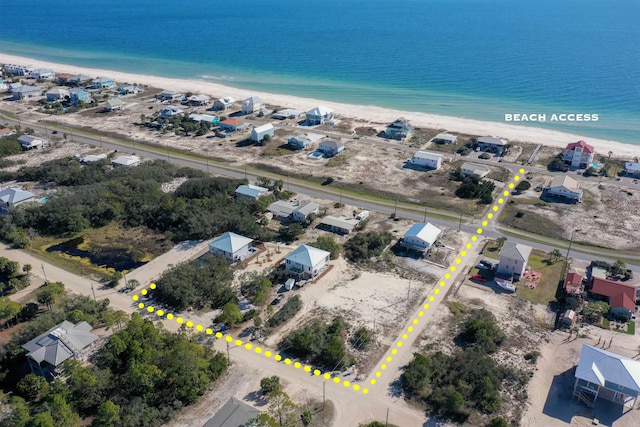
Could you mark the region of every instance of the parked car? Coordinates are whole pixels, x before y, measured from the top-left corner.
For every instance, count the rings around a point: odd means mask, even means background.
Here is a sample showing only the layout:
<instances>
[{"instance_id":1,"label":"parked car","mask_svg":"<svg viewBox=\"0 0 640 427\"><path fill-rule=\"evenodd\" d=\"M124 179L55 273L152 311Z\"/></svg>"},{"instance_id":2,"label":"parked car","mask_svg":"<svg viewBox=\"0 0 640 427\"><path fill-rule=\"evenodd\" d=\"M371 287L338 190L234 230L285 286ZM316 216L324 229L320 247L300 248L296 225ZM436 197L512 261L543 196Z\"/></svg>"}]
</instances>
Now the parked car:
<instances>
[{"instance_id":1,"label":"parked car","mask_svg":"<svg viewBox=\"0 0 640 427\"><path fill-rule=\"evenodd\" d=\"M279 294L271 303L271 305L276 305L280 303L284 298L285 297L284 294Z\"/></svg>"},{"instance_id":2,"label":"parked car","mask_svg":"<svg viewBox=\"0 0 640 427\"><path fill-rule=\"evenodd\" d=\"M485 266L487 268L485 269L493 270L494 266L495 265L491 262L487 260L482 260L478 263L481 265Z\"/></svg>"},{"instance_id":3,"label":"parked car","mask_svg":"<svg viewBox=\"0 0 640 427\"><path fill-rule=\"evenodd\" d=\"M476 275L472 275L471 278L473 280L481 282L485 282L488 280L486 279L480 275L478 274L474 274Z\"/></svg>"}]
</instances>

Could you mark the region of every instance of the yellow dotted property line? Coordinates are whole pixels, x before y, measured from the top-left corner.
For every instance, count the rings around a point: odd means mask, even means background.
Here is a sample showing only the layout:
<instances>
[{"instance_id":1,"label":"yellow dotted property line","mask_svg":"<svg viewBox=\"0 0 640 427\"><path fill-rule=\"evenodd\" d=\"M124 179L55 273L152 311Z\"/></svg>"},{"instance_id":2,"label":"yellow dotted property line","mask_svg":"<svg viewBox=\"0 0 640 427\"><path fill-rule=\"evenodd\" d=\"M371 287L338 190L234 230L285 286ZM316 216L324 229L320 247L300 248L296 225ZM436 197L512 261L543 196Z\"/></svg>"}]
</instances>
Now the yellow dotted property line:
<instances>
[{"instance_id":1,"label":"yellow dotted property line","mask_svg":"<svg viewBox=\"0 0 640 427\"><path fill-rule=\"evenodd\" d=\"M401 339L396 342L390 352L391 354L386 357L370 381L370 385L375 385L382 374L387 368L387 363L390 363L408 338L410 333L414 332L414 326L419 324L421 318L425 315L425 311L430 308L429 302L433 303L435 300L435 295L439 295L441 291L448 283L452 273L456 271L457 265L461 264L463 258L467 256L467 250L472 249L473 243L467 243L465 247L466 250L462 250L455 259L453 264L448 267L448 271L444 276L444 280L440 280L437 287L433 290L433 294L428 296L428 302L424 304L413 319L410 326L407 327L406 331L402 334ZM488 227L488 220L494 219L494 212L498 212L500 205L505 203L505 198L510 195L510 191L505 190L490 209L482 223L482 227L477 228L476 234L471 237L471 242L476 242L478 238L483 232L483 227ZM526 170L521 168L518 175L514 176L508 187L511 190L515 188L515 182L519 181Z\"/></svg>"},{"instance_id":2,"label":"yellow dotted property line","mask_svg":"<svg viewBox=\"0 0 640 427\"><path fill-rule=\"evenodd\" d=\"M215 332L210 328L205 328L199 324L195 324L191 321L183 318L174 316L172 313L166 313L160 309L156 310L153 306L147 305L140 301L140 296L136 294L131 297L134 302L138 302L137 307L142 310L146 308L147 313L154 313L159 317L164 317L168 320L174 320L179 324L194 329L199 332L203 332L209 335L214 335L216 339L223 339L228 343L247 350L262 355L267 358L272 358L278 362L282 362L286 365L292 366L296 369L303 369L306 373L311 373L316 377L321 377L326 380L329 380L336 384L341 384L345 387L357 391L361 392L366 395L370 392L367 388L347 380L343 380L337 376L333 376L328 373L324 373L318 369L314 369L308 365L304 365L299 362L284 357L276 352L245 342L239 339L235 339L230 335L219 332ZM149 293L149 289L144 289L139 293L144 297ZM149 286L150 290L156 289L156 284L152 282Z\"/></svg>"}]
</instances>

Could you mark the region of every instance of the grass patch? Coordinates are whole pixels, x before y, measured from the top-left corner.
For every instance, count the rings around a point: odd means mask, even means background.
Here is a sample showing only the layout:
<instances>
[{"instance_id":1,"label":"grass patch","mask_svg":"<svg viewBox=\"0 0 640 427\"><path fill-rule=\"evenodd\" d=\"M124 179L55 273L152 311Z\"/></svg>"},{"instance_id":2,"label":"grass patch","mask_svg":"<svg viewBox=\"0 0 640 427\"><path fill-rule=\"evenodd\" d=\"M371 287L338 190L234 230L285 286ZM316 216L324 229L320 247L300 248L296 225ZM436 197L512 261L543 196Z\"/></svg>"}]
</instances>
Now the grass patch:
<instances>
[{"instance_id":1,"label":"grass patch","mask_svg":"<svg viewBox=\"0 0 640 427\"><path fill-rule=\"evenodd\" d=\"M548 265L549 255L539 250L534 250L529 258L528 264L532 270L541 274L541 278L537 283L534 289L524 286L524 282L520 280L517 291L517 295L534 303L543 304L547 304L555 299L558 286L564 266L562 260Z\"/></svg>"},{"instance_id":2,"label":"grass patch","mask_svg":"<svg viewBox=\"0 0 640 427\"><path fill-rule=\"evenodd\" d=\"M513 203L507 203L504 207L499 218L499 222L507 226L544 236L564 240L564 230L560 225L553 222L541 215L527 211L518 207L521 204L535 204L537 201L522 202L518 200Z\"/></svg>"},{"instance_id":3,"label":"grass patch","mask_svg":"<svg viewBox=\"0 0 640 427\"><path fill-rule=\"evenodd\" d=\"M501 248L499 244L496 240L488 240L485 244L483 251L484 254L495 255L496 260L497 259Z\"/></svg>"},{"instance_id":4,"label":"grass patch","mask_svg":"<svg viewBox=\"0 0 640 427\"><path fill-rule=\"evenodd\" d=\"M501 182L506 182L510 179L511 175L511 173L508 169L500 167L496 169L498 170L492 170L487 176L487 178Z\"/></svg>"},{"instance_id":5,"label":"grass patch","mask_svg":"<svg viewBox=\"0 0 640 427\"><path fill-rule=\"evenodd\" d=\"M604 317L602 319L602 327L605 329L610 329L610 320Z\"/></svg>"},{"instance_id":6,"label":"grass patch","mask_svg":"<svg viewBox=\"0 0 640 427\"><path fill-rule=\"evenodd\" d=\"M628 323L627 329L624 329L612 328L613 331L626 334L633 335L635 334L635 321L631 320ZM603 317L603 326L604 324L605 320L607 324L606 324L605 328L609 329L610 324L609 320Z\"/></svg>"},{"instance_id":7,"label":"grass patch","mask_svg":"<svg viewBox=\"0 0 640 427\"><path fill-rule=\"evenodd\" d=\"M347 157L344 152L342 155L338 155L333 157L328 160L325 166L328 167L337 167L346 165L348 162L348 157Z\"/></svg>"}]
</instances>

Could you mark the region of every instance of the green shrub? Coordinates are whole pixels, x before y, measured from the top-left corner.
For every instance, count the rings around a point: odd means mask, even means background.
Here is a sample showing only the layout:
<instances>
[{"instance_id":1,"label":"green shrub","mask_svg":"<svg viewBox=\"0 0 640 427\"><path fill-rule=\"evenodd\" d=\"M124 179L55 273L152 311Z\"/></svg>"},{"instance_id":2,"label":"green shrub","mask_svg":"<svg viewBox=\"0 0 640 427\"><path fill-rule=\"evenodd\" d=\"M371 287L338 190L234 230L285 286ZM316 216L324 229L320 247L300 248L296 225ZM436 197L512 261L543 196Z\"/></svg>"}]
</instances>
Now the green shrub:
<instances>
[{"instance_id":1,"label":"green shrub","mask_svg":"<svg viewBox=\"0 0 640 427\"><path fill-rule=\"evenodd\" d=\"M389 245L392 239L392 234L386 231L382 232L369 231L358 233L344 244L345 255L351 262L361 262L366 261L375 256L379 256L383 251L385 247Z\"/></svg>"},{"instance_id":2,"label":"green shrub","mask_svg":"<svg viewBox=\"0 0 640 427\"><path fill-rule=\"evenodd\" d=\"M268 319L266 323L267 327L273 328L278 326L293 318L299 311L302 307L302 302L298 294L291 298L283 305L281 309Z\"/></svg>"}]
</instances>

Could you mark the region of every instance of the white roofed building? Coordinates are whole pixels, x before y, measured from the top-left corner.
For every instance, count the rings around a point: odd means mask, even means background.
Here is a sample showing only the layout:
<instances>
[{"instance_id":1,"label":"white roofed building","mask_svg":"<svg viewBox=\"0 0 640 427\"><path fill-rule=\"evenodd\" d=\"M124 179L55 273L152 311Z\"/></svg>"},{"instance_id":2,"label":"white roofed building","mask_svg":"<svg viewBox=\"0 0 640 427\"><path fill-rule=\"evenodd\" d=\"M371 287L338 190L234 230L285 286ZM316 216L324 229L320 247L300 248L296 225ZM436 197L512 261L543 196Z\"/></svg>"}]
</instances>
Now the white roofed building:
<instances>
[{"instance_id":1,"label":"white roofed building","mask_svg":"<svg viewBox=\"0 0 640 427\"><path fill-rule=\"evenodd\" d=\"M472 163L462 163L460 170L462 175L465 176L471 177L478 180L483 178L490 173L490 168Z\"/></svg>"},{"instance_id":2,"label":"white roofed building","mask_svg":"<svg viewBox=\"0 0 640 427\"><path fill-rule=\"evenodd\" d=\"M48 145L48 141L42 138L36 136L24 134L19 137L18 141L22 149L26 151L36 149L40 149L45 147Z\"/></svg>"},{"instance_id":3,"label":"white roofed building","mask_svg":"<svg viewBox=\"0 0 640 427\"><path fill-rule=\"evenodd\" d=\"M551 182L550 186L544 189L544 193L548 195L559 197L580 202L583 194L583 191L579 189L579 185L577 181L569 176L565 175L555 177Z\"/></svg>"},{"instance_id":4,"label":"white roofed building","mask_svg":"<svg viewBox=\"0 0 640 427\"><path fill-rule=\"evenodd\" d=\"M490 151L496 153L497 155L501 155L507 145L506 141L494 136L484 136L486 137L481 137L477 139L477 143L481 150L486 151Z\"/></svg>"},{"instance_id":5,"label":"white roofed building","mask_svg":"<svg viewBox=\"0 0 640 427\"><path fill-rule=\"evenodd\" d=\"M640 362L608 351L584 344L582 348L578 364L575 370L575 379L573 397L585 403L590 407L594 407L598 398L613 402L622 406L624 410L630 410L634 408L640 393Z\"/></svg>"},{"instance_id":6,"label":"white roofed building","mask_svg":"<svg viewBox=\"0 0 640 427\"><path fill-rule=\"evenodd\" d=\"M236 102L234 98L228 97L224 97L226 98L221 98L216 100L213 105L213 109L217 111L223 111L232 108L234 103Z\"/></svg>"},{"instance_id":7,"label":"white roofed building","mask_svg":"<svg viewBox=\"0 0 640 427\"><path fill-rule=\"evenodd\" d=\"M5 213L9 213L9 208L34 199L35 195L28 191L22 189L18 187L11 187L0 191L0 212Z\"/></svg>"},{"instance_id":8,"label":"white roofed building","mask_svg":"<svg viewBox=\"0 0 640 427\"><path fill-rule=\"evenodd\" d=\"M248 257L251 253L251 246L253 239L231 232L227 232L217 238L209 244L209 252L213 254L220 254L230 261L239 261Z\"/></svg>"},{"instance_id":9,"label":"white roofed building","mask_svg":"<svg viewBox=\"0 0 640 427\"><path fill-rule=\"evenodd\" d=\"M441 166L443 158L443 154L423 151L417 151L414 155L412 159L409 160L409 163L413 165L420 166L432 169L439 169Z\"/></svg>"},{"instance_id":10,"label":"white roofed building","mask_svg":"<svg viewBox=\"0 0 640 427\"><path fill-rule=\"evenodd\" d=\"M269 192L269 189L251 184L241 185L235 190L236 197L245 199L256 200L261 197L265 195Z\"/></svg>"},{"instance_id":11,"label":"white roofed building","mask_svg":"<svg viewBox=\"0 0 640 427\"><path fill-rule=\"evenodd\" d=\"M309 111L306 114L306 125L317 125L325 123L333 118L333 111L323 106L319 106Z\"/></svg>"},{"instance_id":12,"label":"white roofed building","mask_svg":"<svg viewBox=\"0 0 640 427\"><path fill-rule=\"evenodd\" d=\"M133 155L129 156L120 156L113 160L112 159L112 164L114 167L125 166L133 167L134 166L139 166L141 163L141 158L137 156Z\"/></svg>"},{"instance_id":13,"label":"white roofed building","mask_svg":"<svg viewBox=\"0 0 640 427\"><path fill-rule=\"evenodd\" d=\"M636 177L640 177L640 162L635 161L637 162L625 162L625 172L629 175Z\"/></svg>"},{"instance_id":14,"label":"white roofed building","mask_svg":"<svg viewBox=\"0 0 640 427\"><path fill-rule=\"evenodd\" d=\"M252 131L250 139L255 142L259 142L263 140L267 136L272 137L274 134L274 128L271 122L263 125L254 127Z\"/></svg>"},{"instance_id":15,"label":"white roofed building","mask_svg":"<svg viewBox=\"0 0 640 427\"><path fill-rule=\"evenodd\" d=\"M435 136L431 141L437 144L455 144L457 140L457 136L452 134L446 133L439 133L439 134Z\"/></svg>"},{"instance_id":16,"label":"white roofed building","mask_svg":"<svg viewBox=\"0 0 640 427\"><path fill-rule=\"evenodd\" d=\"M314 279L326 269L330 256L329 252L307 245L302 245L289 254L285 258L285 265L287 272L299 280Z\"/></svg>"},{"instance_id":17,"label":"white roofed building","mask_svg":"<svg viewBox=\"0 0 640 427\"><path fill-rule=\"evenodd\" d=\"M529 257L532 251L532 247L507 241L504 245L500 252L500 259L497 268L497 273L505 276L509 276L516 279L523 275L526 269Z\"/></svg>"},{"instance_id":18,"label":"white roofed building","mask_svg":"<svg viewBox=\"0 0 640 427\"><path fill-rule=\"evenodd\" d=\"M264 106L264 102L261 98L256 96L252 96L244 100L243 99L241 112L246 115L255 113L259 111Z\"/></svg>"},{"instance_id":19,"label":"white roofed building","mask_svg":"<svg viewBox=\"0 0 640 427\"><path fill-rule=\"evenodd\" d=\"M400 244L405 248L423 253L429 250L435 243L442 233L442 230L430 223L419 223L413 225L404 235Z\"/></svg>"}]
</instances>

